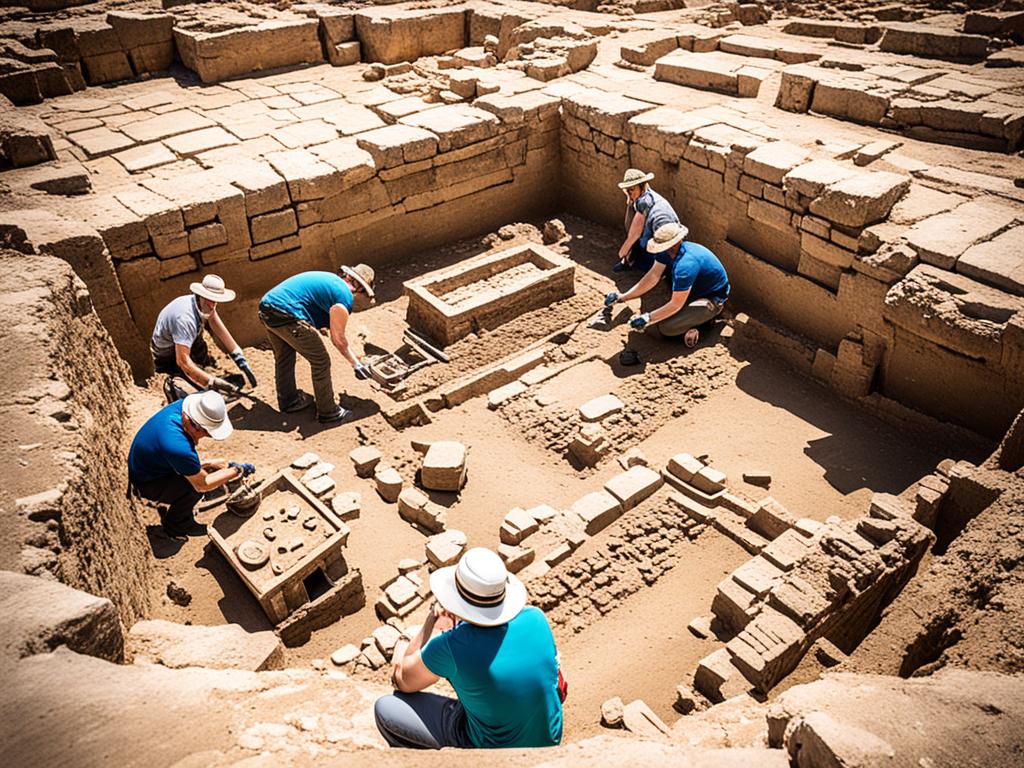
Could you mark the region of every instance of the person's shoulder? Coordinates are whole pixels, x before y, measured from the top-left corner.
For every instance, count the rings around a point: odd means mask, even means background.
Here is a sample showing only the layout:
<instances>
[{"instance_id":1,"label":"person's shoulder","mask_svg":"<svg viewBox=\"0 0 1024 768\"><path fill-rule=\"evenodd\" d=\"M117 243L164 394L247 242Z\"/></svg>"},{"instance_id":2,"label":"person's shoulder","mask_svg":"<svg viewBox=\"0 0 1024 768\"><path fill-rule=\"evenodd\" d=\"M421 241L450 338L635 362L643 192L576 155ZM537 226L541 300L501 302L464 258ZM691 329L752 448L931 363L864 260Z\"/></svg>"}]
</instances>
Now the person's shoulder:
<instances>
[{"instance_id":1,"label":"person's shoulder","mask_svg":"<svg viewBox=\"0 0 1024 768\"><path fill-rule=\"evenodd\" d=\"M514 621L533 627L550 627L545 614L537 606L528 605L515 617Z\"/></svg>"}]
</instances>

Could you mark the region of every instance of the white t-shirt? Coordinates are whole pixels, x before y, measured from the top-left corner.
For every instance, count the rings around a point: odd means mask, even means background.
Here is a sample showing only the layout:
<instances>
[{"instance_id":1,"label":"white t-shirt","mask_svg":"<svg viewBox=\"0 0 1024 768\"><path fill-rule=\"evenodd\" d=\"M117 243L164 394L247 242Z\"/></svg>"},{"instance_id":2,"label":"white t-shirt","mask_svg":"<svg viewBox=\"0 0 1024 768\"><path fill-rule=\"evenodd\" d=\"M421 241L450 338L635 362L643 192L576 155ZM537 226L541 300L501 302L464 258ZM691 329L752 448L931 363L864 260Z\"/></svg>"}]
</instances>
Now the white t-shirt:
<instances>
[{"instance_id":1,"label":"white t-shirt","mask_svg":"<svg viewBox=\"0 0 1024 768\"><path fill-rule=\"evenodd\" d=\"M161 352L173 351L175 345L180 344L190 349L202 330L203 324L199 311L196 296L187 295L175 299L165 306L158 316L152 338L152 345L155 350Z\"/></svg>"}]
</instances>

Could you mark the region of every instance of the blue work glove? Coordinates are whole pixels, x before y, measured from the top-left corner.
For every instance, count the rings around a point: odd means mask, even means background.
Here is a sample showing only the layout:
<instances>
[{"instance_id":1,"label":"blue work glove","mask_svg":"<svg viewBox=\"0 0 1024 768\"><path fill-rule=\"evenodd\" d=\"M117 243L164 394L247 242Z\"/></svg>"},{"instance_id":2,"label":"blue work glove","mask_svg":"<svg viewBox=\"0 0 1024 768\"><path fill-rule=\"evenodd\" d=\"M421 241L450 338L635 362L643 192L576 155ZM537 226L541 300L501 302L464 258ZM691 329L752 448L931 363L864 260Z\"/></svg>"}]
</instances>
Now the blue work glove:
<instances>
[{"instance_id":1,"label":"blue work glove","mask_svg":"<svg viewBox=\"0 0 1024 768\"><path fill-rule=\"evenodd\" d=\"M618 292L612 291L605 296L604 301L604 306L609 307L618 302L620 298L620 294Z\"/></svg>"},{"instance_id":2,"label":"blue work glove","mask_svg":"<svg viewBox=\"0 0 1024 768\"><path fill-rule=\"evenodd\" d=\"M363 363L357 363L354 367L355 377L360 380L365 380L371 378L369 366Z\"/></svg>"},{"instance_id":3,"label":"blue work glove","mask_svg":"<svg viewBox=\"0 0 1024 768\"><path fill-rule=\"evenodd\" d=\"M229 462L227 466L239 470L242 478L252 474L257 470L254 464L249 463Z\"/></svg>"},{"instance_id":4,"label":"blue work glove","mask_svg":"<svg viewBox=\"0 0 1024 768\"><path fill-rule=\"evenodd\" d=\"M249 383L250 387L255 388L257 384L257 380L244 355L240 350L230 353L231 358L239 369L243 374Z\"/></svg>"},{"instance_id":5,"label":"blue work glove","mask_svg":"<svg viewBox=\"0 0 1024 768\"><path fill-rule=\"evenodd\" d=\"M651 318L650 313L643 313L633 317L629 322L631 327L638 330L644 330L650 321Z\"/></svg>"}]
</instances>

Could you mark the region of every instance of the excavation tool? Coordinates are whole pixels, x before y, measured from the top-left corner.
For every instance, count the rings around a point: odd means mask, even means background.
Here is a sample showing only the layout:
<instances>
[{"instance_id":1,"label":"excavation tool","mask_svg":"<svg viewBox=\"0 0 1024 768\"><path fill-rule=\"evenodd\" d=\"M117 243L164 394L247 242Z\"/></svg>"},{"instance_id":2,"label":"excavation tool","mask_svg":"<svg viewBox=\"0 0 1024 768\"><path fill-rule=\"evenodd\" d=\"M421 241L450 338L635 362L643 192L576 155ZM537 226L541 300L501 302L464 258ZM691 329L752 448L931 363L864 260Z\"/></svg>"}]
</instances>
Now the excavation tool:
<instances>
[{"instance_id":1,"label":"excavation tool","mask_svg":"<svg viewBox=\"0 0 1024 768\"><path fill-rule=\"evenodd\" d=\"M393 393L404 387L403 381L414 372L435 363L449 363L451 358L413 330L407 329L402 336L404 342L419 360L411 364L396 353L390 353L367 358L366 363L372 378L379 386Z\"/></svg>"},{"instance_id":2,"label":"excavation tool","mask_svg":"<svg viewBox=\"0 0 1024 768\"><path fill-rule=\"evenodd\" d=\"M227 510L240 517L251 517L257 510L262 500L262 495L258 484L251 482L248 478L244 478L237 489L230 494L225 503Z\"/></svg>"}]
</instances>

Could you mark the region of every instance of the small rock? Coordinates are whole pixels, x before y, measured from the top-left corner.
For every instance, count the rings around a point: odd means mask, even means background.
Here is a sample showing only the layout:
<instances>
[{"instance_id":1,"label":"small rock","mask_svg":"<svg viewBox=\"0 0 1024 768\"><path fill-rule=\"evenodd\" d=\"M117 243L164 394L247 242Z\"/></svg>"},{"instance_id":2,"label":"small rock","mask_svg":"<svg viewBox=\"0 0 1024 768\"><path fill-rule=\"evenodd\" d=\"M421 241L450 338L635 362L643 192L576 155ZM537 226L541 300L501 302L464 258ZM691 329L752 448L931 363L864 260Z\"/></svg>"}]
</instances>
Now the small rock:
<instances>
[{"instance_id":1,"label":"small rock","mask_svg":"<svg viewBox=\"0 0 1024 768\"><path fill-rule=\"evenodd\" d=\"M383 79L386 73L386 70L383 64L377 63L371 63L364 71L362 76L365 81L377 81Z\"/></svg>"},{"instance_id":2,"label":"small rock","mask_svg":"<svg viewBox=\"0 0 1024 768\"><path fill-rule=\"evenodd\" d=\"M184 607L188 606L192 600L191 594L184 588L172 581L167 584L166 593L169 599L177 605Z\"/></svg>"},{"instance_id":3,"label":"small rock","mask_svg":"<svg viewBox=\"0 0 1024 768\"><path fill-rule=\"evenodd\" d=\"M339 518L344 521L348 521L358 519L360 515L361 499L361 495L357 492L344 492L335 496L332 502L332 509Z\"/></svg>"},{"instance_id":4,"label":"small rock","mask_svg":"<svg viewBox=\"0 0 1024 768\"><path fill-rule=\"evenodd\" d=\"M361 650L353 644L346 644L332 653L330 658L333 664L337 666L344 666L353 662L360 655Z\"/></svg>"},{"instance_id":5,"label":"small rock","mask_svg":"<svg viewBox=\"0 0 1024 768\"><path fill-rule=\"evenodd\" d=\"M697 637L703 639L708 638L711 634L711 617L707 616L701 616L693 619L688 625L689 631Z\"/></svg>"},{"instance_id":6,"label":"small rock","mask_svg":"<svg viewBox=\"0 0 1024 768\"><path fill-rule=\"evenodd\" d=\"M292 467L296 469L304 470L308 469L320 461L320 458L318 454L312 452L308 452L295 459L292 463Z\"/></svg>"},{"instance_id":7,"label":"small rock","mask_svg":"<svg viewBox=\"0 0 1024 768\"><path fill-rule=\"evenodd\" d=\"M422 563L416 559L410 558L405 558L398 562L398 569L400 573L404 575L417 570L421 567Z\"/></svg>"},{"instance_id":8,"label":"small rock","mask_svg":"<svg viewBox=\"0 0 1024 768\"><path fill-rule=\"evenodd\" d=\"M311 665L314 669L318 671L322 671L326 670L327 666L325 660L320 658L316 658L311 661Z\"/></svg>"},{"instance_id":9,"label":"small rock","mask_svg":"<svg viewBox=\"0 0 1024 768\"><path fill-rule=\"evenodd\" d=\"M380 450L372 446L360 446L350 451L349 458L352 460L357 476L365 478L371 476L382 457Z\"/></svg>"},{"instance_id":10,"label":"small rock","mask_svg":"<svg viewBox=\"0 0 1024 768\"><path fill-rule=\"evenodd\" d=\"M403 481L398 471L391 467L378 465L374 475L377 491L384 500L390 503L396 503L402 490Z\"/></svg>"},{"instance_id":11,"label":"small rock","mask_svg":"<svg viewBox=\"0 0 1024 768\"><path fill-rule=\"evenodd\" d=\"M705 697L694 690L691 685L683 684L679 684L676 689L677 697L673 707L682 714L686 715L691 713L703 711L709 708L710 703Z\"/></svg>"},{"instance_id":12,"label":"small rock","mask_svg":"<svg viewBox=\"0 0 1024 768\"><path fill-rule=\"evenodd\" d=\"M568 234L564 225L559 219L553 219L546 222L543 227L542 236L544 244L552 244L566 238Z\"/></svg>"},{"instance_id":13,"label":"small rock","mask_svg":"<svg viewBox=\"0 0 1024 768\"><path fill-rule=\"evenodd\" d=\"M601 722L605 727L614 728L620 727L623 723L624 705L620 697L614 697L607 700L602 704L601 711Z\"/></svg>"},{"instance_id":14,"label":"small rock","mask_svg":"<svg viewBox=\"0 0 1024 768\"><path fill-rule=\"evenodd\" d=\"M744 481L750 484L759 486L768 487L772 481L772 476L770 472L762 470L755 470L757 471L744 472L742 476Z\"/></svg>"}]
</instances>

